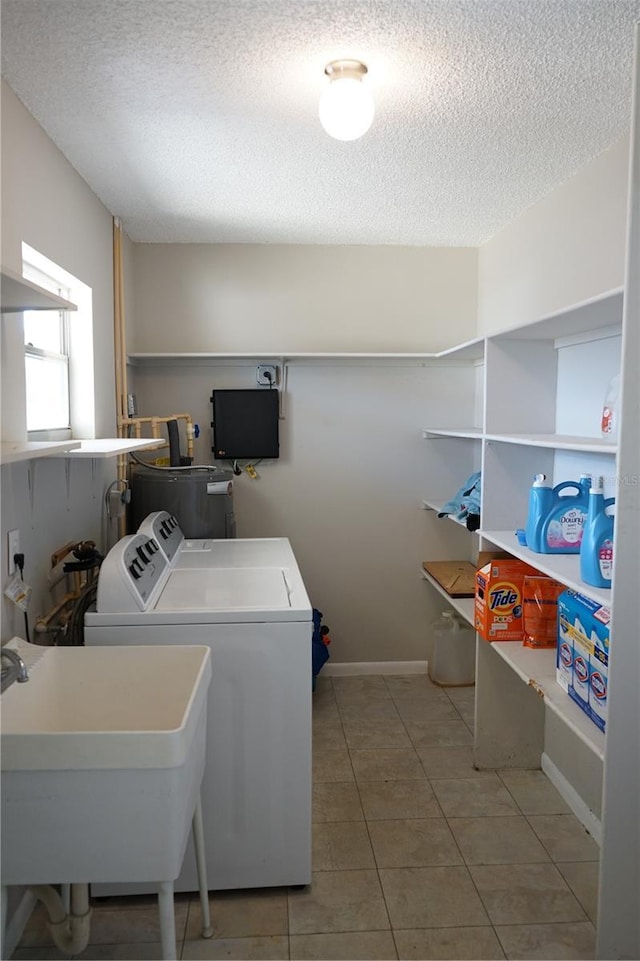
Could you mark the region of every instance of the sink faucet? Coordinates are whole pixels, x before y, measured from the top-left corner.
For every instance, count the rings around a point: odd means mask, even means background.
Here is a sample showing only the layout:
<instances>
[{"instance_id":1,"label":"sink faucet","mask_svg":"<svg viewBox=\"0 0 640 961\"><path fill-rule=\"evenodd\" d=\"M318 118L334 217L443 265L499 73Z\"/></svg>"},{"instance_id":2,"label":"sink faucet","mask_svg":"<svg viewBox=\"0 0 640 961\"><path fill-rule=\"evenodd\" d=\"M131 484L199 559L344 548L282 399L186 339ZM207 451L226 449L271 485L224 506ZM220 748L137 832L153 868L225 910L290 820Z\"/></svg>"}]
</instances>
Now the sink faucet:
<instances>
[{"instance_id":1,"label":"sink faucet","mask_svg":"<svg viewBox=\"0 0 640 961\"><path fill-rule=\"evenodd\" d=\"M1 667L1 690L2 692L12 684L16 679L19 683L23 683L29 680L27 668L23 660L17 652L4 646L1 650L0 655L2 662L8 661L10 665Z\"/></svg>"}]
</instances>

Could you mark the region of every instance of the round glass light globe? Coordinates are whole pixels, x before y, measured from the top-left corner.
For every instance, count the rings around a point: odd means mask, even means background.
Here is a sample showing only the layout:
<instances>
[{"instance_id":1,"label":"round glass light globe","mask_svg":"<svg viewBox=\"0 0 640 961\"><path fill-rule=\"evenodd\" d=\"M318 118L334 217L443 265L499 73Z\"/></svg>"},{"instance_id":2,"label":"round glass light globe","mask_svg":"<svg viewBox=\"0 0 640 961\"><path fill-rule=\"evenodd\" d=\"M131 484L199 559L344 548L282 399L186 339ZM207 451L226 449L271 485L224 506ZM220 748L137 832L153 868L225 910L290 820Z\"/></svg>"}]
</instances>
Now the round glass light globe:
<instances>
[{"instance_id":1,"label":"round glass light globe","mask_svg":"<svg viewBox=\"0 0 640 961\"><path fill-rule=\"evenodd\" d=\"M323 92L319 104L319 118L324 129L333 138L344 141L351 141L359 138L370 128L375 112L373 99L370 92L361 80L351 77L339 77L330 82Z\"/></svg>"}]
</instances>

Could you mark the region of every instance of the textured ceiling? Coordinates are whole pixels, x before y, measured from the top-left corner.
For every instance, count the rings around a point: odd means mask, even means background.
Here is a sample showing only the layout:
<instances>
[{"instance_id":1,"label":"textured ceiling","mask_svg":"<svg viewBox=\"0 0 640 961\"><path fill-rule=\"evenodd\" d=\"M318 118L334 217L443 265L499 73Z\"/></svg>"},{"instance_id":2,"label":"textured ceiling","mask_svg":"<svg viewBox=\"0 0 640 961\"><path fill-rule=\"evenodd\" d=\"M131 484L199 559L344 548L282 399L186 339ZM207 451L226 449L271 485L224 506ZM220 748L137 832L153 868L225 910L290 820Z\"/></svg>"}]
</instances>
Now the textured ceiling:
<instances>
[{"instance_id":1,"label":"textured ceiling","mask_svg":"<svg viewBox=\"0 0 640 961\"><path fill-rule=\"evenodd\" d=\"M171 242L479 245L628 130L634 21L640 20L639 0L159 0L2 0L2 72L11 87L111 212L120 216L130 237L135 241ZM360 58L367 64L377 112L372 128L362 139L347 144L331 140L319 126L317 107L327 61L343 56Z\"/></svg>"}]
</instances>

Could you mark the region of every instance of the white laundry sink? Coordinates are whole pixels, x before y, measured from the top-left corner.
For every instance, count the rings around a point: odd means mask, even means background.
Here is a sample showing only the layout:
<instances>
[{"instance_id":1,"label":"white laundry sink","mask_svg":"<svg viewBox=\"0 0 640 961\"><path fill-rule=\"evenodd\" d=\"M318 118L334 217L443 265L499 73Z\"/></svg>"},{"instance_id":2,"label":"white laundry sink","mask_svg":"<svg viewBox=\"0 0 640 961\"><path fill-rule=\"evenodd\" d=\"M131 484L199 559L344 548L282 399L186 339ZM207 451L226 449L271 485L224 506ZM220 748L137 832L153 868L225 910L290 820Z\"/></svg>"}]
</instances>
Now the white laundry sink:
<instances>
[{"instance_id":1,"label":"white laundry sink","mask_svg":"<svg viewBox=\"0 0 640 961\"><path fill-rule=\"evenodd\" d=\"M2 695L1 765L2 769L2 884L13 884L171 879L179 874L204 767L207 691L211 676L210 650L204 646L139 646L40 648L16 639L8 643L22 655L29 669L29 682L12 684Z\"/></svg>"}]
</instances>

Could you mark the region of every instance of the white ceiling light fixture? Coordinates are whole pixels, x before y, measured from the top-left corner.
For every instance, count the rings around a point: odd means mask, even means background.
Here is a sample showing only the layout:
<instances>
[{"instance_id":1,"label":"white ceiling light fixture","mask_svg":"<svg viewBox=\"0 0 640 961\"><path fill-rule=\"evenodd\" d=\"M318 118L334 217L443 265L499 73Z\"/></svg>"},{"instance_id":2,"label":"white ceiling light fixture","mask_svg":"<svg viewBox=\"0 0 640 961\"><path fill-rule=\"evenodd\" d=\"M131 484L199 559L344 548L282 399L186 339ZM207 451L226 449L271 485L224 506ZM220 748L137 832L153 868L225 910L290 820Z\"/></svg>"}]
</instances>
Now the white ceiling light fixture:
<instances>
[{"instance_id":1,"label":"white ceiling light fixture","mask_svg":"<svg viewBox=\"0 0 640 961\"><path fill-rule=\"evenodd\" d=\"M375 110L372 95L364 79L369 69L361 61L345 59L331 62L325 68L325 73L329 78L329 82L322 94L319 105L319 115L322 126L331 137L344 141L356 140L367 132L373 120Z\"/></svg>"}]
</instances>

